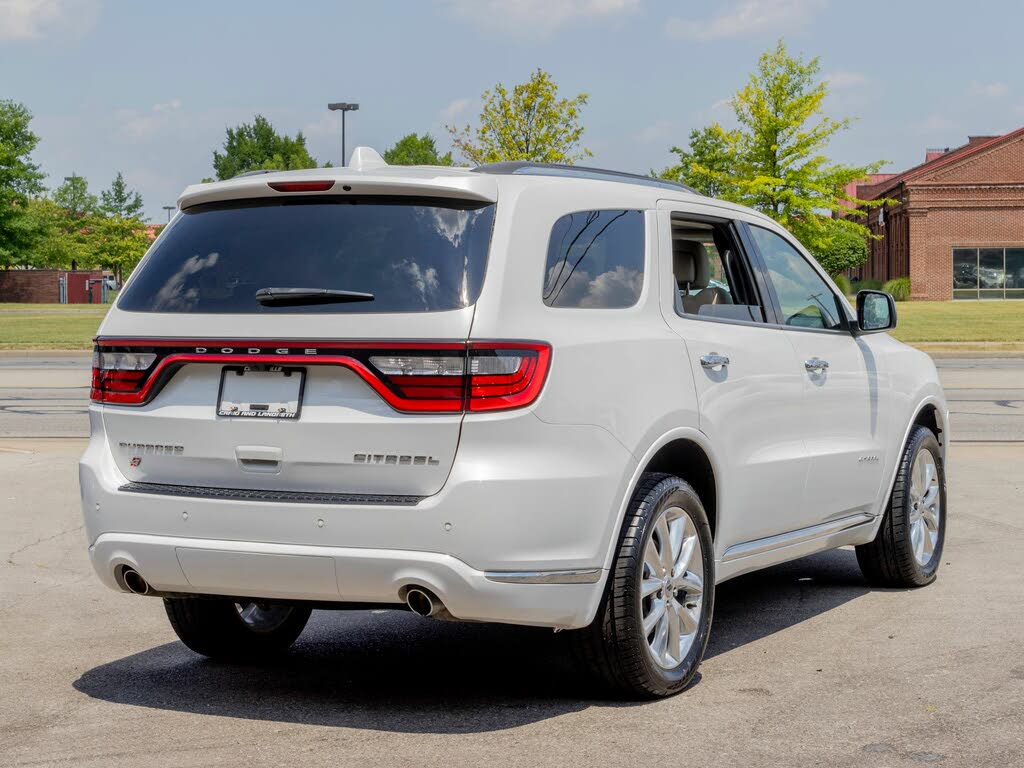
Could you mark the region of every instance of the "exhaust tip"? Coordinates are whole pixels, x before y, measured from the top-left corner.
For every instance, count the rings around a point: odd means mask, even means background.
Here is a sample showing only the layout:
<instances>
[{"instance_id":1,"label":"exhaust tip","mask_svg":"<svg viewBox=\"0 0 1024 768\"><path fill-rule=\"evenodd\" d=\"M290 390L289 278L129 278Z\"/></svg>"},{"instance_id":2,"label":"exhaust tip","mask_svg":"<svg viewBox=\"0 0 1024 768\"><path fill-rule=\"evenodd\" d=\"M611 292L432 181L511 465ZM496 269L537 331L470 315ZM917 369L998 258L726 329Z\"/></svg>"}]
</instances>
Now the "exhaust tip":
<instances>
[{"instance_id":1,"label":"exhaust tip","mask_svg":"<svg viewBox=\"0 0 1024 768\"><path fill-rule=\"evenodd\" d=\"M421 616L428 617L434 615L441 604L428 592L419 588L410 588L406 594L406 603L411 611Z\"/></svg>"},{"instance_id":2,"label":"exhaust tip","mask_svg":"<svg viewBox=\"0 0 1024 768\"><path fill-rule=\"evenodd\" d=\"M129 567L125 567L122 571L121 575L121 579L128 590L134 594L141 595L145 595L149 593L150 589L149 585L143 577L135 570Z\"/></svg>"}]
</instances>

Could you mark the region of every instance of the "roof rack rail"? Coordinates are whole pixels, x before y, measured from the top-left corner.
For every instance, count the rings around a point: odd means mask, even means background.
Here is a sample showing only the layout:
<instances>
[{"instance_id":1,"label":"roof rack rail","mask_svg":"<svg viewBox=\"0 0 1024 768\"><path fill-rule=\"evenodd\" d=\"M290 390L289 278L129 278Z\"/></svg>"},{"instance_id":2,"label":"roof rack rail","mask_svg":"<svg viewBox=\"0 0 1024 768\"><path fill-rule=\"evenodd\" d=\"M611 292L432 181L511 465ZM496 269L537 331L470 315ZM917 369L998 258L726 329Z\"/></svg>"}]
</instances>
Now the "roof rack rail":
<instances>
[{"instance_id":1,"label":"roof rack rail","mask_svg":"<svg viewBox=\"0 0 1024 768\"><path fill-rule=\"evenodd\" d=\"M253 170L240 173L230 177L233 179L279 172L279 169L260 169L258 170Z\"/></svg>"},{"instance_id":2,"label":"roof rack rail","mask_svg":"<svg viewBox=\"0 0 1024 768\"><path fill-rule=\"evenodd\" d=\"M686 184L633 173L582 166L524 161L509 161L483 164L471 169L473 172L502 175L530 175L557 176L612 181L657 187L699 195L698 191Z\"/></svg>"}]
</instances>

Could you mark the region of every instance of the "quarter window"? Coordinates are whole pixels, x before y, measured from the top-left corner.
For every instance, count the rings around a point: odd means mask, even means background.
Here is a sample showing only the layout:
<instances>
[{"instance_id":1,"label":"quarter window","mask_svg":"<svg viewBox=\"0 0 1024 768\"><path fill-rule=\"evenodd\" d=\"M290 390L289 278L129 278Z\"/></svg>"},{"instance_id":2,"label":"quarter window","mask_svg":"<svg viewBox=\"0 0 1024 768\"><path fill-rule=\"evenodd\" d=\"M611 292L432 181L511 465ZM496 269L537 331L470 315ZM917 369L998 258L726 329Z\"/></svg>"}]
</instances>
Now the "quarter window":
<instances>
[{"instance_id":1,"label":"quarter window","mask_svg":"<svg viewBox=\"0 0 1024 768\"><path fill-rule=\"evenodd\" d=\"M839 300L828 285L800 252L779 235L761 227L751 226L750 231L767 269L783 315L782 321L785 325L804 328L827 329L841 329L845 325Z\"/></svg>"},{"instance_id":2,"label":"quarter window","mask_svg":"<svg viewBox=\"0 0 1024 768\"><path fill-rule=\"evenodd\" d=\"M637 210L593 210L569 214L557 220L552 230L546 262L543 301L547 306L562 308L625 308L637 304L643 285L645 250L643 213Z\"/></svg>"}]
</instances>

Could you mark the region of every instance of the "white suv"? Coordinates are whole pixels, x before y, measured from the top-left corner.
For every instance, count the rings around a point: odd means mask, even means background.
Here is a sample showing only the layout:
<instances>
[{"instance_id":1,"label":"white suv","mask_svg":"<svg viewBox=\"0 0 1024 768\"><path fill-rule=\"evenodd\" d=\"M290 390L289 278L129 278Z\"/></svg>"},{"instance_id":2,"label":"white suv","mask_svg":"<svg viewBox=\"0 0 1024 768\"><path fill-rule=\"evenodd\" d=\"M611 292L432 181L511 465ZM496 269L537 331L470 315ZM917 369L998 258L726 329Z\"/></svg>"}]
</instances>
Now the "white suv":
<instances>
[{"instance_id":1,"label":"white suv","mask_svg":"<svg viewBox=\"0 0 1024 768\"><path fill-rule=\"evenodd\" d=\"M387 166L372 150L358 149L349 168L254 174L186 189L178 213L132 276L96 337L89 446L81 462L81 490L91 559L102 582L117 590L159 596L180 639L210 657L250 659L288 648L315 608L406 607L425 616L575 629L581 653L612 684L632 695L667 695L683 689L694 675L709 637L716 582L815 552L853 544L867 580L882 586L921 586L934 579L943 548L948 411L930 358L890 338L896 307L884 293L862 291L855 310L788 232L758 213L655 179L583 168L507 163L464 169Z\"/></svg>"}]
</instances>

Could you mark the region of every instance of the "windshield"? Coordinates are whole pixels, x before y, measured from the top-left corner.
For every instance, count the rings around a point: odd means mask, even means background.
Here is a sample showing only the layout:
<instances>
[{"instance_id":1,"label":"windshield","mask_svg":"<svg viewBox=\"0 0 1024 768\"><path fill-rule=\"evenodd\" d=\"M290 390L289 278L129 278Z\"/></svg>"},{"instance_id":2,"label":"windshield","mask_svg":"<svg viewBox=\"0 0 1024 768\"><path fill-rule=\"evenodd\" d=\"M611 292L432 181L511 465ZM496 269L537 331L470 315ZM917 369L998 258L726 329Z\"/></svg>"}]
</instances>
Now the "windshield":
<instances>
[{"instance_id":1,"label":"windshield","mask_svg":"<svg viewBox=\"0 0 1024 768\"><path fill-rule=\"evenodd\" d=\"M321 196L282 200L277 198L202 205L185 210L141 264L117 303L125 311L183 313L355 313L432 312L460 309L476 302L485 272L495 204L450 200L390 197L330 198ZM268 288L323 289L371 294L372 301L279 305L257 301L256 292Z\"/></svg>"}]
</instances>

